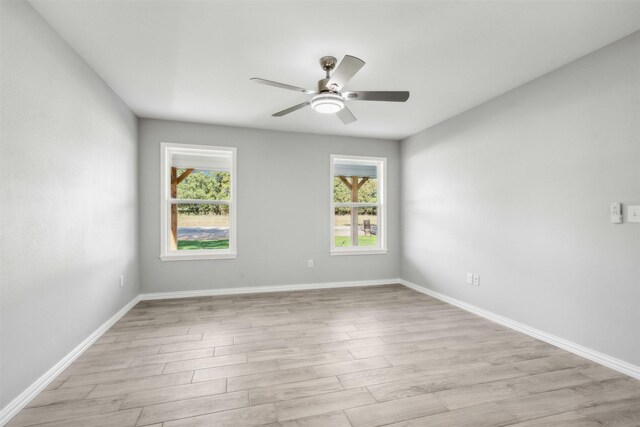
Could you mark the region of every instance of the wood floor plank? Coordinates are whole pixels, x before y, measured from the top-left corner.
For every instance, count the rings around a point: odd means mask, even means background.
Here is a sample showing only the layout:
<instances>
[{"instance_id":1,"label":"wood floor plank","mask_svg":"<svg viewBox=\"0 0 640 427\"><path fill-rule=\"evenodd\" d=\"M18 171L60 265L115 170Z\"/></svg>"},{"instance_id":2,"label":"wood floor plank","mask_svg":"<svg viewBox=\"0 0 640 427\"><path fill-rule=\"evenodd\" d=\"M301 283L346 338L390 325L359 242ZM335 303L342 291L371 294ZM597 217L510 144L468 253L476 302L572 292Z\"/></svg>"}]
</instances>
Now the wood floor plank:
<instances>
[{"instance_id":1,"label":"wood floor plank","mask_svg":"<svg viewBox=\"0 0 640 427\"><path fill-rule=\"evenodd\" d=\"M247 344L273 341L280 339L286 339L291 337L291 331L279 331L281 332L276 332L266 333L268 332L246 334L242 335L234 334L234 344Z\"/></svg>"},{"instance_id":2,"label":"wood floor plank","mask_svg":"<svg viewBox=\"0 0 640 427\"><path fill-rule=\"evenodd\" d=\"M588 397L593 404L598 404L633 398L640 398L640 381L625 377L621 377L600 381L595 381L575 386L573 390L582 395Z\"/></svg>"},{"instance_id":3,"label":"wood floor plank","mask_svg":"<svg viewBox=\"0 0 640 427\"><path fill-rule=\"evenodd\" d=\"M115 357L121 359L127 357L132 357L140 355L149 355L158 353L158 352L161 347L160 345L156 345L136 347L112 349L105 347L105 345L100 345L94 344L86 350L86 352L78 359L88 359L97 360Z\"/></svg>"},{"instance_id":4,"label":"wood floor plank","mask_svg":"<svg viewBox=\"0 0 640 427\"><path fill-rule=\"evenodd\" d=\"M287 340L288 345L295 345L300 346L305 345L316 344L331 343L341 341L350 340L351 338L346 332L340 332L342 333L327 334L323 335L311 336L299 336L295 338L291 338Z\"/></svg>"},{"instance_id":5,"label":"wood floor plank","mask_svg":"<svg viewBox=\"0 0 640 427\"><path fill-rule=\"evenodd\" d=\"M42 392L27 405L27 408L31 407L42 406L65 402L75 400L81 400L88 397L89 393L94 389L95 385L91 384L89 385L83 385L75 387L60 389L46 390Z\"/></svg>"},{"instance_id":6,"label":"wood floor plank","mask_svg":"<svg viewBox=\"0 0 640 427\"><path fill-rule=\"evenodd\" d=\"M101 384L115 382L119 380L135 378L141 378L153 376L161 374L164 364L155 364L146 366L113 370L104 371L90 374L72 375L62 384L61 388L71 387L80 385L91 384Z\"/></svg>"},{"instance_id":7,"label":"wood floor plank","mask_svg":"<svg viewBox=\"0 0 640 427\"><path fill-rule=\"evenodd\" d=\"M369 391L373 394L378 401L384 401L397 399L444 390L451 389L462 386L483 383L526 375L510 366L504 365L493 366L467 369L443 374L431 375L424 375L412 378L376 385L368 386Z\"/></svg>"},{"instance_id":8,"label":"wood floor plank","mask_svg":"<svg viewBox=\"0 0 640 427\"><path fill-rule=\"evenodd\" d=\"M252 362L270 360L282 359L310 354L325 353L329 351L325 350L321 350L319 345L315 344L306 346L280 348L265 350L250 351L246 353L248 362Z\"/></svg>"},{"instance_id":9,"label":"wood floor plank","mask_svg":"<svg viewBox=\"0 0 640 427\"><path fill-rule=\"evenodd\" d=\"M212 357L215 349L211 348L209 349L201 349L158 354L134 357L129 364L130 367L142 366L155 364L203 358Z\"/></svg>"},{"instance_id":10,"label":"wood floor plank","mask_svg":"<svg viewBox=\"0 0 640 427\"><path fill-rule=\"evenodd\" d=\"M176 372L218 367L241 364L243 364L247 362L246 354L242 353L234 354L222 356L216 356L201 358L193 358L189 360L183 360L166 363L163 370L164 374ZM165 353L168 354L176 354L174 353Z\"/></svg>"},{"instance_id":11,"label":"wood floor plank","mask_svg":"<svg viewBox=\"0 0 640 427\"><path fill-rule=\"evenodd\" d=\"M555 427L559 426L568 427L599 427L603 425L597 421L591 420L584 415L577 412L566 412L564 413L536 419L534 420L510 424L510 427Z\"/></svg>"},{"instance_id":12,"label":"wood floor plank","mask_svg":"<svg viewBox=\"0 0 640 427\"><path fill-rule=\"evenodd\" d=\"M142 339L164 337L180 335L187 335L189 332L189 327L181 326L174 327L168 327L158 328L154 330L148 330L148 328L145 328L139 331L134 332L130 332L116 335L116 342L138 340Z\"/></svg>"},{"instance_id":13,"label":"wood floor plank","mask_svg":"<svg viewBox=\"0 0 640 427\"><path fill-rule=\"evenodd\" d=\"M144 407L138 421L138 425L144 425L174 420L191 417L238 408L249 406L248 392L244 391L235 392L195 398L153 405Z\"/></svg>"},{"instance_id":14,"label":"wood floor plank","mask_svg":"<svg viewBox=\"0 0 640 427\"><path fill-rule=\"evenodd\" d=\"M315 396L279 402L275 403L279 420L283 421L312 416L330 412L352 408L369 404L375 403L375 399L371 395L364 387L348 390Z\"/></svg>"},{"instance_id":15,"label":"wood floor plank","mask_svg":"<svg viewBox=\"0 0 640 427\"><path fill-rule=\"evenodd\" d=\"M215 347L214 356L220 356L242 353L246 353L265 350L284 349L290 346L284 338L275 340L253 343L233 345L219 346ZM291 345L295 347L296 345Z\"/></svg>"},{"instance_id":16,"label":"wood floor plank","mask_svg":"<svg viewBox=\"0 0 640 427\"><path fill-rule=\"evenodd\" d=\"M343 412L333 412L335 413L330 413L318 415L275 423L263 426L264 427L353 427Z\"/></svg>"},{"instance_id":17,"label":"wood floor plank","mask_svg":"<svg viewBox=\"0 0 640 427\"><path fill-rule=\"evenodd\" d=\"M385 344L380 338L376 337L371 338L361 338L330 342L318 344L319 348L326 352L331 352L341 350L349 350L354 349L365 348Z\"/></svg>"},{"instance_id":18,"label":"wood floor plank","mask_svg":"<svg viewBox=\"0 0 640 427\"><path fill-rule=\"evenodd\" d=\"M393 327L389 328L375 329L361 330L348 332L349 336L354 339L359 339L375 337L380 337L392 335L404 334L408 333L406 329L399 327ZM384 341L381 342L384 343Z\"/></svg>"},{"instance_id":19,"label":"wood floor plank","mask_svg":"<svg viewBox=\"0 0 640 427\"><path fill-rule=\"evenodd\" d=\"M339 379L343 385L347 389L399 381L412 378L421 377L423 374L421 370L411 364L392 367L365 371L356 373L346 374L338 376Z\"/></svg>"},{"instance_id":20,"label":"wood floor plank","mask_svg":"<svg viewBox=\"0 0 640 427\"><path fill-rule=\"evenodd\" d=\"M432 394L425 394L392 401L373 404L345 410L345 413L353 427L375 427L426 416L447 411L447 408Z\"/></svg>"},{"instance_id":21,"label":"wood floor plank","mask_svg":"<svg viewBox=\"0 0 640 427\"><path fill-rule=\"evenodd\" d=\"M233 377L227 379L227 391L233 391L244 390L269 386L273 386L293 382L303 381L318 378L313 367L305 367L303 368L298 368L282 370L278 370L267 372L241 376Z\"/></svg>"},{"instance_id":22,"label":"wood floor plank","mask_svg":"<svg viewBox=\"0 0 640 427\"><path fill-rule=\"evenodd\" d=\"M392 425L397 426L471 426L640 425L640 382L624 375L400 285L141 301L45 388L9 425L48 425L60 427L146 426L153 427L191 426L338 427Z\"/></svg>"},{"instance_id":23,"label":"wood floor plank","mask_svg":"<svg viewBox=\"0 0 640 427\"><path fill-rule=\"evenodd\" d=\"M216 380L165 387L158 389L146 390L128 394L123 403L120 409L136 408L174 401L225 393L227 391L225 378Z\"/></svg>"},{"instance_id":24,"label":"wood floor plank","mask_svg":"<svg viewBox=\"0 0 640 427\"><path fill-rule=\"evenodd\" d=\"M260 362L255 362L231 365L197 370L194 372L194 376L192 382L196 382L222 378L228 378L278 370L279 369L277 361L262 361Z\"/></svg>"},{"instance_id":25,"label":"wood floor plank","mask_svg":"<svg viewBox=\"0 0 640 427\"><path fill-rule=\"evenodd\" d=\"M160 347L158 352L163 353L183 351L199 349L206 348L214 348L220 346L227 346L233 344L233 337L228 337L224 338L211 340L201 340L182 342L169 344L165 344Z\"/></svg>"},{"instance_id":26,"label":"wood floor plank","mask_svg":"<svg viewBox=\"0 0 640 427\"><path fill-rule=\"evenodd\" d=\"M482 336L487 336L488 333L491 338L495 332L491 331L492 332L485 332L481 334L467 335L442 336L433 338L429 338L416 341L403 343L404 344L410 344L416 347L420 350L430 350L434 349L456 347L466 343L474 343L482 340ZM454 353L459 354L460 350L455 350ZM395 343L392 345L399 345L401 344Z\"/></svg>"},{"instance_id":27,"label":"wood floor plank","mask_svg":"<svg viewBox=\"0 0 640 427\"><path fill-rule=\"evenodd\" d=\"M562 389L558 390L496 402L500 407L508 412L513 414L521 421L525 421L570 411L578 409L591 403L588 398L570 389Z\"/></svg>"},{"instance_id":28,"label":"wood floor plank","mask_svg":"<svg viewBox=\"0 0 640 427\"><path fill-rule=\"evenodd\" d=\"M477 328L468 327L459 329L453 328L449 330L426 331L420 332L411 332L386 335L381 336L381 339L388 344L408 342L416 342L430 339L448 337L457 335L460 336L477 333L481 330Z\"/></svg>"},{"instance_id":29,"label":"wood floor plank","mask_svg":"<svg viewBox=\"0 0 640 427\"><path fill-rule=\"evenodd\" d=\"M353 356L358 359L379 356L393 355L396 354L417 351L420 349L413 343L403 343L401 344L396 344L388 345L386 344L373 346L369 347L349 349Z\"/></svg>"},{"instance_id":30,"label":"wood floor plank","mask_svg":"<svg viewBox=\"0 0 640 427\"><path fill-rule=\"evenodd\" d=\"M572 369L567 369L563 370L546 372L534 375L520 377L510 381L516 388L527 391L532 394L572 387L592 382L591 379L581 374L577 371Z\"/></svg>"},{"instance_id":31,"label":"wood floor plank","mask_svg":"<svg viewBox=\"0 0 640 427\"><path fill-rule=\"evenodd\" d=\"M584 367L576 368L580 373L596 381L604 381L609 379L618 378L627 378L625 375L612 369L593 363Z\"/></svg>"},{"instance_id":32,"label":"wood floor plank","mask_svg":"<svg viewBox=\"0 0 640 427\"><path fill-rule=\"evenodd\" d=\"M328 325L322 321L319 327L318 323L306 322L294 323L288 322L287 323L275 326L270 326L266 328L271 332L287 332L303 333L308 335L346 332L359 330L354 324ZM257 322L260 322L259 318Z\"/></svg>"},{"instance_id":33,"label":"wood floor plank","mask_svg":"<svg viewBox=\"0 0 640 427\"><path fill-rule=\"evenodd\" d=\"M80 359L66 370L65 374L74 375L81 375L90 374L119 369L125 369L129 368L134 357L120 356L113 355L115 356L113 358L95 359L97 358L89 359Z\"/></svg>"},{"instance_id":34,"label":"wood floor plank","mask_svg":"<svg viewBox=\"0 0 640 427\"><path fill-rule=\"evenodd\" d=\"M434 393L445 405L449 410L455 410L467 407L509 399L516 397L527 396L531 394L523 389L518 389L510 381L497 381L494 382L458 387Z\"/></svg>"},{"instance_id":35,"label":"wood floor plank","mask_svg":"<svg viewBox=\"0 0 640 427\"><path fill-rule=\"evenodd\" d=\"M138 407L137 409L125 410L105 414L83 417L48 423L38 424L38 427L97 427L131 427L135 426L141 411Z\"/></svg>"},{"instance_id":36,"label":"wood floor plank","mask_svg":"<svg viewBox=\"0 0 640 427\"><path fill-rule=\"evenodd\" d=\"M518 369L533 375L535 374L583 366L587 366L592 363L581 357L565 353L555 355L520 361L512 362L512 365Z\"/></svg>"},{"instance_id":37,"label":"wood floor plank","mask_svg":"<svg viewBox=\"0 0 640 427\"><path fill-rule=\"evenodd\" d=\"M511 414L504 410L494 403L488 403L488 404L473 406L452 411L442 412L434 415L416 418L410 420L389 425L389 427L449 427L453 426L458 427L492 427L508 425L517 419Z\"/></svg>"},{"instance_id":38,"label":"wood floor plank","mask_svg":"<svg viewBox=\"0 0 640 427\"><path fill-rule=\"evenodd\" d=\"M48 422L60 421L108 413L114 413L118 410L123 401L123 396L95 399L87 399L75 401L65 402L25 409L19 412L6 426L10 427L27 426L41 424Z\"/></svg>"},{"instance_id":39,"label":"wood floor plank","mask_svg":"<svg viewBox=\"0 0 640 427\"><path fill-rule=\"evenodd\" d=\"M349 351L345 350L327 353L322 353L291 357L282 359L278 359L277 363L281 369L287 369L325 364L350 360L353 360L353 357Z\"/></svg>"},{"instance_id":40,"label":"wood floor plank","mask_svg":"<svg viewBox=\"0 0 640 427\"><path fill-rule=\"evenodd\" d=\"M268 424L277 421L277 416L275 407L272 403L268 405L255 406L221 412L176 420L163 423L163 427L239 427L237 426L249 427Z\"/></svg>"},{"instance_id":41,"label":"wood floor plank","mask_svg":"<svg viewBox=\"0 0 640 427\"><path fill-rule=\"evenodd\" d=\"M388 367L392 367L386 358L380 356L364 359L352 360L340 362L325 364L314 367L315 372L318 377L335 376L351 373L379 369Z\"/></svg>"},{"instance_id":42,"label":"wood floor plank","mask_svg":"<svg viewBox=\"0 0 640 427\"><path fill-rule=\"evenodd\" d=\"M601 425L614 426L640 426L640 398L631 398L608 402L597 405L579 409L578 412L584 415L589 419L599 422Z\"/></svg>"},{"instance_id":43,"label":"wood floor plank","mask_svg":"<svg viewBox=\"0 0 640 427\"><path fill-rule=\"evenodd\" d=\"M89 398L95 398L139 391L143 390L158 389L187 383L191 382L193 375L193 371L186 371L173 374L163 375L158 375L142 378L119 381L107 384L98 384L89 395Z\"/></svg>"},{"instance_id":44,"label":"wood floor plank","mask_svg":"<svg viewBox=\"0 0 640 427\"><path fill-rule=\"evenodd\" d=\"M446 359L442 358L429 361L417 361L412 365L420 370L423 374L428 375L446 374L455 370L463 371L469 369L476 368L480 369L484 368L488 369L495 365L488 362L480 360L476 360L473 358L469 360L465 358L452 357Z\"/></svg>"},{"instance_id":45,"label":"wood floor plank","mask_svg":"<svg viewBox=\"0 0 640 427\"><path fill-rule=\"evenodd\" d=\"M293 399L307 397L334 392L342 391L343 387L336 377L326 377L317 379L269 386L250 390L250 400L252 405L258 405Z\"/></svg>"},{"instance_id":46,"label":"wood floor plank","mask_svg":"<svg viewBox=\"0 0 640 427\"><path fill-rule=\"evenodd\" d=\"M183 342L194 341L198 341L202 339L202 334L179 335L162 337L149 338L118 342L111 344L105 344L101 345L106 351L113 350L118 350L141 347L146 347L166 344Z\"/></svg>"}]
</instances>

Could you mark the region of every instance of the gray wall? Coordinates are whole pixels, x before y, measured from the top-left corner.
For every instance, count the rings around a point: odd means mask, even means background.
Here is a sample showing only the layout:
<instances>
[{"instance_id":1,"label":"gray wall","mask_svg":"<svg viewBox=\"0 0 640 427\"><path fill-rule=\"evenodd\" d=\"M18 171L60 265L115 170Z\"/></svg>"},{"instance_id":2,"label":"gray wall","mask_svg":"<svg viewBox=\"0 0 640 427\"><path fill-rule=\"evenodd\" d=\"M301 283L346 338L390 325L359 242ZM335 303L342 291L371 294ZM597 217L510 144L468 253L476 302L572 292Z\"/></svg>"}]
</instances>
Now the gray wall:
<instances>
[{"instance_id":1,"label":"gray wall","mask_svg":"<svg viewBox=\"0 0 640 427\"><path fill-rule=\"evenodd\" d=\"M403 250L400 275L407 280L640 366L640 223L610 224L608 207L612 201L640 205L640 32L628 37L467 112L402 141L402 204ZM466 271L481 275L479 288L465 284Z\"/></svg>"},{"instance_id":2,"label":"gray wall","mask_svg":"<svg viewBox=\"0 0 640 427\"><path fill-rule=\"evenodd\" d=\"M338 137L142 119L139 123L140 145L140 214L141 274L144 292L173 291L359 280L397 278L399 271L399 143L395 141ZM157 258L160 253L160 142L229 146L237 147L238 171L238 258L229 260L161 261ZM388 253L384 255L329 256L329 157L331 153L388 157ZM315 259L315 268L307 268L307 259Z\"/></svg>"},{"instance_id":3,"label":"gray wall","mask_svg":"<svg viewBox=\"0 0 640 427\"><path fill-rule=\"evenodd\" d=\"M137 258L137 151L136 118L103 82L45 22L27 2L2 1L1 97L2 102L0 168L0 206L1 364L1 407L6 405L139 293ZM125 275L126 287L119 288L119 277Z\"/></svg>"}]
</instances>

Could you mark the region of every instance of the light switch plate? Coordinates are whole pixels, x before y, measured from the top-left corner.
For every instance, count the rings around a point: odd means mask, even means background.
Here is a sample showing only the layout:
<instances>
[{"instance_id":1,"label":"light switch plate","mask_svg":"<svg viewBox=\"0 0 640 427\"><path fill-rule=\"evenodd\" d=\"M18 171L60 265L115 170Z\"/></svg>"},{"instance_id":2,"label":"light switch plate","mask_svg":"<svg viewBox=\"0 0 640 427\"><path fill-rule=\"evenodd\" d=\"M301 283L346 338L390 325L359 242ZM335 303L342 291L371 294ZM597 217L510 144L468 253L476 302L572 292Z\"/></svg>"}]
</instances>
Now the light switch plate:
<instances>
[{"instance_id":1,"label":"light switch plate","mask_svg":"<svg viewBox=\"0 0 640 427\"><path fill-rule=\"evenodd\" d=\"M640 222L640 205L635 205L633 206L628 206L627 209L627 221L630 222Z\"/></svg>"},{"instance_id":2,"label":"light switch plate","mask_svg":"<svg viewBox=\"0 0 640 427\"><path fill-rule=\"evenodd\" d=\"M610 212L610 219L611 223L622 223L622 207L621 203L617 202L615 203L611 203Z\"/></svg>"}]
</instances>

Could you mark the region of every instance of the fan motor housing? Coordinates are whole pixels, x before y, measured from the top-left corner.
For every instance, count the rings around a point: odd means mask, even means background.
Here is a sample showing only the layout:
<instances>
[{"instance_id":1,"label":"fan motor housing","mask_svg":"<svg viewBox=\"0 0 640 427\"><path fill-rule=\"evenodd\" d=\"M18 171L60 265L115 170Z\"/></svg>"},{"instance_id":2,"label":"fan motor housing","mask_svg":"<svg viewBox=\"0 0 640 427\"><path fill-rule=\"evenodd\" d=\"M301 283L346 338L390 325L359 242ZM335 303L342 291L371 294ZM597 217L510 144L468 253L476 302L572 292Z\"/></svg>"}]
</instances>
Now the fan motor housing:
<instances>
[{"instance_id":1,"label":"fan motor housing","mask_svg":"<svg viewBox=\"0 0 640 427\"><path fill-rule=\"evenodd\" d=\"M329 83L329 78L325 78L318 81L318 88L317 92L319 93L326 92L332 92L327 86L328 81Z\"/></svg>"}]
</instances>

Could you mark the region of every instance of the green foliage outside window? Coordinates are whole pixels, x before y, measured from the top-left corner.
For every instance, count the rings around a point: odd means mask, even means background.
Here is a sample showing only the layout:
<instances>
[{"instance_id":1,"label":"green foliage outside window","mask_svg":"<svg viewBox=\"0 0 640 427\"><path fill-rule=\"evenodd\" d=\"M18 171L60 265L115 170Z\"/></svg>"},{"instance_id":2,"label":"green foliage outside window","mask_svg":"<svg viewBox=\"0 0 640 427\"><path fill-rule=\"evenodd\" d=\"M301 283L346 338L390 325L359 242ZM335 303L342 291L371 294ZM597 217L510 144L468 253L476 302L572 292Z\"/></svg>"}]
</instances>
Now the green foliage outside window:
<instances>
[{"instance_id":1,"label":"green foliage outside window","mask_svg":"<svg viewBox=\"0 0 640 427\"><path fill-rule=\"evenodd\" d=\"M201 170L195 170L182 181L177 187L177 199L222 200L230 200L230 174L227 172L220 172ZM227 215L229 211L229 207L225 205L209 205L185 204L183 205L178 205L179 214L202 215L212 214L217 215ZM178 169L177 174L179 176L186 171L184 169Z\"/></svg>"}]
</instances>

